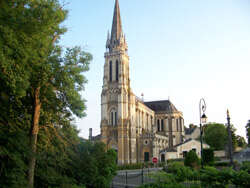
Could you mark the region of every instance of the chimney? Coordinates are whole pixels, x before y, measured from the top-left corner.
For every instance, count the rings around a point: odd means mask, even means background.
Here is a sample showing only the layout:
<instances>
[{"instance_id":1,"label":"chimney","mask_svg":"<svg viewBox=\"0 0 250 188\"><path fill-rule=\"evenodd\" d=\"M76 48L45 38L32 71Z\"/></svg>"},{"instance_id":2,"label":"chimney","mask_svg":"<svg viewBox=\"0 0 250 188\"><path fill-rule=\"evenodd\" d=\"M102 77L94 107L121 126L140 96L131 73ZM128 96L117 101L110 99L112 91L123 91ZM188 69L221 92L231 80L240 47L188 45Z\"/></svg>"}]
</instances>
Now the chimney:
<instances>
[{"instance_id":1,"label":"chimney","mask_svg":"<svg viewBox=\"0 0 250 188\"><path fill-rule=\"evenodd\" d=\"M93 140L92 139L92 128L89 128L89 141Z\"/></svg>"}]
</instances>

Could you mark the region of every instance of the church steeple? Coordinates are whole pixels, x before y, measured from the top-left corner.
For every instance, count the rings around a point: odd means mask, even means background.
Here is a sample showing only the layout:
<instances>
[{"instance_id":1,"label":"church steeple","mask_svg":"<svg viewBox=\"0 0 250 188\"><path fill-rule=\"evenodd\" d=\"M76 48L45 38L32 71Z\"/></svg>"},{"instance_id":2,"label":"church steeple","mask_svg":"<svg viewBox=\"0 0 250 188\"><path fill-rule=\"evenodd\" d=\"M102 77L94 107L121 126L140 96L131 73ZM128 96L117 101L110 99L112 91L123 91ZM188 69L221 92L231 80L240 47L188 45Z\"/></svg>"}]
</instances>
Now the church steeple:
<instances>
[{"instance_id":1,"label":"church steeple","mask_svg":"<svg viewBox=\"0 0 250 188\"><path fill-rule=\"evenodd\" d=\"M115 5L113 19L113 21L111 35L111 40L119 40L122 33L122 26L120 14L119 2L120 1L116 0Z\"/></svg>"},{"instance_id":2,"label":"church steeple","mask_svg":"<svg viewBox=\"0 0 250 188\"><path fill-rule=\"evenodd\" d=\"M115 3L113 18L112 28L111 33L111 37L108 36L106 46L110 51L111 52L115 49L120 49L127 51L127 46L126 42L125 37L122 30L122 26L120 13L119 2L120 1L116 0Z\"/></svg>"}]
</instances>

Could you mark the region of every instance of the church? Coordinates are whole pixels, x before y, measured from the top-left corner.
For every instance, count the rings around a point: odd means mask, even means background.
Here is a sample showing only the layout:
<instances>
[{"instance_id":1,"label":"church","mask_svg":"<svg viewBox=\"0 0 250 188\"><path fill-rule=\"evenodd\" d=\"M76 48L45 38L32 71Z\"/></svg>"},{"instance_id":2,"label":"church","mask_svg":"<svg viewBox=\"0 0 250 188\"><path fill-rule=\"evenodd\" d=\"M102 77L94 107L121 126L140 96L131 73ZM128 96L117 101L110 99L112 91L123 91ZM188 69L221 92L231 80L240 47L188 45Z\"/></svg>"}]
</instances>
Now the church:
<instances>
[{"instance_id":1,"label":"church","mask_svg":"<svg viewBox=\"0 0 250 188\"><path fill-rule=\"evenodd\" d=\"M156 157L161 161L165 161L165 155L160 152L171 148L184 142L185 132L183 114L172 104L170 100L152 101L145 102L134 94L130 85L130 76L128 48L125 36L123 32L119 5L119 1L117 0L115 2L111 34L110 32L107 37L104 68L103 83L101 97L101 134L98 138L107 145L107 149L111 148L117 151L118 159L118 164L125 164L145 162L151 161L152 157Z\"/></svg>"}]
</instances>

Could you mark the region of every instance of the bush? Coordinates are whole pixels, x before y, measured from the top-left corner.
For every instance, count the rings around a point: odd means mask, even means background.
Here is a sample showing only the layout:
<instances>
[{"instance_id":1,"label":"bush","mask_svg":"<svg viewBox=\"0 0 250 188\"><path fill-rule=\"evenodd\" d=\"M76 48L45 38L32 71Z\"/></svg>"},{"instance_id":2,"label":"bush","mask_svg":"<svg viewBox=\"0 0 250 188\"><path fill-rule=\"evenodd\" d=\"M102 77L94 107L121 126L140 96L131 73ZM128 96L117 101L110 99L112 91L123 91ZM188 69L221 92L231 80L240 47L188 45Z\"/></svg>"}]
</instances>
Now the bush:
<instances>
[{"instance_id":1,"label":"bush","mask_svg":"<svg viewBox=\"0 0 250 188\"><path fill-rule=\"evenodd\" d=\"M226 168L221 170L217 170L216 168L212 167L206 167L200 171L201 177L202 187L210 187L217 188L215 187L221 188L228 187L228 185L230 185L234 177L236 172L234 171L230 168Z\"/></svg>"},{"instance_id":2,"label":"bush","mask_svg":"<svg viewBox=\"0 0 250 188\"><path fill-rule=\"evenodd\" d=\"M175 162L184 162L184 159L182 158L179 158L175 159L169 159L167 160L167 164Z\"/></svg>"},{"instance_id":3,"label":"bush","mask_svg":"<svg viewBox=\"0 0 250 188\"><path fill-rule=\"evenodd\" d=\"M248 171L242 170L238 172L235 172L232 180L233 184L240 187L250 187L250 174L248 173L246 172Z\"/></svg>"},{"instance_id":4,"label":"bush","mask_svg":"<svg viewBox=\"0 0 250 188\"><path fill-rule=\"evenodd\" d=\"M214 156L214 150L210 148L209 149L205 149L204 148L202 157L204 165L213 165L214 163L214 159L215 161Z\"/></svg>"},{"instance_id":5,"label":"bush","mask_svg":"<svg viewBox=\"0 0 250 188\"><path fill-rule=\"evenodd\" d=\"M239 169L242 170L247 171L250 175L250 161L244 161L242 164L241 168Z\"/></svg>"},{"instance_id":6,"label":"bush","mask_svg":"<svg viewBox=\"0 0 250 188\"><path fill-rule=\"evenodd\" d=\"M156 183L150 183L152 184L148 184L138 187L141 188L185 188L185 186L181 184L177 183L169 183L171 184L163 183L158 184Z\"/></svg>"},{"instance_id":7,"label":"bush","mask_svg":"<svg viewBox=\"0 0 250 188\"><path fill-rule=\"evenodd\" d=\"M145 166L144 165L143 163L137 163L135 164L126 164L119 166L118 165L118 170L130 170L137 169L141 169Z\"/></svg>"},{"instance_id":8,"label":"bush","mask_svg":"<svg viewBox=\"0 0 250 188\"><path fill-rule=\"evenodd\" d=\"M174 162L176 163L170 163L165 169L164 167L165 172L172 174L176 175L175 176L175 180L178 182L182 182L186 180L193 180L194 176L194 172L188 167L184 166L183 164L179 162Z\"/></svg>"},{"instance_id":9,"label":"bush","mask_svg":"<svg viewBox=\"0 0 250 188\"><path fill-rule=\"evenodd\" d=\"M228 162L223 162L217 161L219 162L215 162L214 165L214 166L219 167L229 167L230 165L230 163Z\"/></svg>"},{"instance_id":10,"label":"bush","mask_svg":"<svg viewBox=\"0 0 250 188\"><path fill-rule=\"evenodd\" d=\"M189 167L197 169L199 166L199 162L200 162L198 157L195 151L191 150L187 153L187 157L186 155L184 162L185 166L189 166Z\"/></svg>"}]
</instances>

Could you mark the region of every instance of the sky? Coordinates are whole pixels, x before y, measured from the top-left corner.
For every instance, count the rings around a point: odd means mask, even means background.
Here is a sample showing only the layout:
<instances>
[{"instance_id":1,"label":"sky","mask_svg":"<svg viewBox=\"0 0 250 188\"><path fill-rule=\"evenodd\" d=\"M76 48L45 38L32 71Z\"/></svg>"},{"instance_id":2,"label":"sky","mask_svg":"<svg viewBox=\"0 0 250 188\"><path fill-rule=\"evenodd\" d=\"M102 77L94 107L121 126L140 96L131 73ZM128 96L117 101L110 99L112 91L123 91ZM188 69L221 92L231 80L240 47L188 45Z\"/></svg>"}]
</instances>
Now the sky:
<instances>
[{"instance_id":1,"label":"sky","mask_svg":"<svg viewBox=\"0 0 250 188\"><path fill-rule=\"evenodd\" d=\"M205 99L207 106L206 114L209 122L226 123L226 110L229 109L232 123L237 130L237 134L245 137L245 126L250 117L250 86L249 82L250 60L250 0L119 0L123 31L125 33L128 45L128 53L130 57L130 73L131 87L134 93L139 97L143 92L145 101L169 99L183 114L186 127L191 123L199 125L199 102L201 98ZM68 28L68 32L61 38L61 44L65 47L81 46L83 50L90 52L93 56L89 72L85 74L89 81L81 95L87 100L87 116L82 119L76 119L75 123L80 131L80 136L87 138L89 134L89 128L93 128L93 135L100 134L101 108L101 95L103 75L104 56L107 33L111 29L114 5L115 0L63 0L65 8L69 10L68 19L62 24Z\"/></svg>"}]
</instances>

